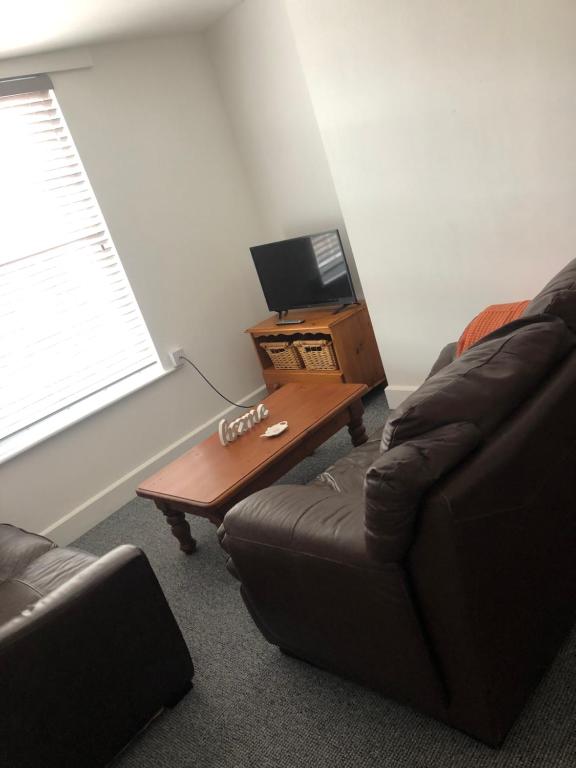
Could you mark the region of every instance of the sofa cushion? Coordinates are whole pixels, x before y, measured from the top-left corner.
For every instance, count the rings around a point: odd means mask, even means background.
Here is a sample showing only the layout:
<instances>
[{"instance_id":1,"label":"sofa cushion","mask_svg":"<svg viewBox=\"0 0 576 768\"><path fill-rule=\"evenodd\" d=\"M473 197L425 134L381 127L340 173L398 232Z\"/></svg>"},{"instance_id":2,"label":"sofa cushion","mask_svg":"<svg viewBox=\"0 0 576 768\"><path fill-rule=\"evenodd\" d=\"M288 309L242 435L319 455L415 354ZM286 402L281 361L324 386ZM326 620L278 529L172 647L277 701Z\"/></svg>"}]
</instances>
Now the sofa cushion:
<instances>
[{"instance_id":1,"label":"sofa cushion","mask_svg":"<svg viewBox=\"0 0 576 768\"><path fill-rule=\"evenodd\" d=\"M12 525L6 524L0 524L0 581L9 579L20 574L32 561L56 546L53 542L42 536L24 531Z\"/></svg>"},{"instance_id":2,"label":"sofa cushion","mask_svg":"<svg viewBox=\"0 0 576 768\"><path fill-rule=\"evenodd\" d=\"M337 461L334 465L330 466L307 485L328 488L337 493L362 495L363 491L365 472L380 452L380 443L382 428L375 434L370 436L369 440L361 446L355 448L348 454Z\"/></svg>"},{"instance_id":3,"label":"sofa cushion","mask_svg":"<svg viewBox=\"0 0 576 768\"><path fill-rule=\"evenodd\" d=\"M234 541L235 559L240 549L248 551L255 547L263 547L277 552L284 551L295 557L308 556L361 568L379 569L387 566L368 555L365 534L365 505L362 495L355 495L334 493L330 488L277 484L256 492L238 503L227 513L218 532L222 547L231 555ZM247 568L259 568L256 561ZM238 573L229 568L237 578Z\"/></svg>"},{"instance_id":4,"label":"sofa cushion","mask_svg":"<svg viewBox=\"0 0 576 768\"><path fill-rule=\"evenodd\" d=\"M99 558L91 554L72 549L55 547L32 562L19 574L18 578L20 582L28 585L43 596L52 591L82 571Z\"/></svg>"},{"instance_id":5,"label":"sofa cushion","mask_svg":"<svg viewBox=\"0 0 576 768\"><path fill-rule=\"evenodd\" d=\"M412 438L449 423L467 421L475 424L483 436L487 435L532 393L555 365L559 363L576 344L576 337L559 318L549 315L516 320L491 334L422 384L419 389L403 402L385 426L381 446L382 450L388 450Z\"/></svg>"},{"instance_id":6,"label":"sofa cushion","mask_svg":"<svg viewBox=\"0 0 576 768\"><path fill-rule=\"evenodd\" d=\"M388 562L396 562L403 557L411 542L414 522L422 497L433 484L447 473L476 447L481 439L481 434L474 424L467 422L445 424L381 454L367 471L365 483L366 509L365 522L367 550L373 555Z\"/></svg>"},{"instance_id":7,"label":"sofa cushion","mask_svg":"<svg viewBox=\"0 0 576 768\"><path fill-rule=\"evenodd\" d=\"M5 581L0 583L0 626L20 615L22 611L39 600L42 596L37 591L30 586L22 583L18 579Z\"/></svg>"},{"instance_id":8,"label":"sofa cushion","mask_svg":"<svg viewBox=\"0 0 576 768\"><path fill-rule=\"evenodd\" d=\"M576 258L570 262L554 277L547 284L528 305L523 316L531 316L541 314L551 314L559 317L570 327L572 331L576 332Z\"/></svg>"}]
</instances>

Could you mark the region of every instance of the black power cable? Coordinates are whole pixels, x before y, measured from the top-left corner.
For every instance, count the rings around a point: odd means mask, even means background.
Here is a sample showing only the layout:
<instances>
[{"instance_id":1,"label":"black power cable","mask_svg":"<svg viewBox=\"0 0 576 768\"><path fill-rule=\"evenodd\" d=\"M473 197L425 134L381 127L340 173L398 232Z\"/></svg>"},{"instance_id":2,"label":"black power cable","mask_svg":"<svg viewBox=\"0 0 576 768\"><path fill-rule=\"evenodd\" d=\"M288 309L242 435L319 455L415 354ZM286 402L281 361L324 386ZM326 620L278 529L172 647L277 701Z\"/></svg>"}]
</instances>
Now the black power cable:
<instances>
[{"instance_id":1,"label":"black power cable","mask_svg":"<svg viewBox=\"0 0 576 768\"><path fill-rule=\"evenodd\" d=\"M193 367L196 371L216 393L226 401L232 405L241 408L249 410L250 409L256 407L256 404L250 405L244 405L233 402L219 391L202 372L196 365L195 363L190 360L181 353L178 358L185 361Z\"/></svg>"}]
</instances>

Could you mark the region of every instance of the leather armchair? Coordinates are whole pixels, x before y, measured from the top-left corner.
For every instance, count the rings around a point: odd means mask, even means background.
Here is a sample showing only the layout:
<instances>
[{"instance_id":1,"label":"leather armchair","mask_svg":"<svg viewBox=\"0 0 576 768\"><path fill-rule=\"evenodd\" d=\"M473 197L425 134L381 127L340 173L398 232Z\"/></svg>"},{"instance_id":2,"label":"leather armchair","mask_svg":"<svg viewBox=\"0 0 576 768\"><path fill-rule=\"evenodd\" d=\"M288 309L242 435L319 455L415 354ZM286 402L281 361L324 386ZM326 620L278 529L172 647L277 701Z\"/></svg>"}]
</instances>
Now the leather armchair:
<instances>
[{"instance_id":1,"label":"leather armchair","mask_svg":"<svg viewBox=\"0 0 576 768\"><path fill-rule=\"evenodd\" d=\"M0 764L14 768L79 768L95 768L106 765L165 705L173 705L189 690L194 670L187 647L145 554L133 546L121 546L100 558L76 550L59 548L47 539L8 525L0 525Z\"/></svg>"},{"instance_id":2,"label":"leather armchair","mask_svg":"<svg viewBox=\"0 0 576 768\"><path fill-rule=\"evenodd\" d=\"M382 435L338 462L309 486L272 486L244 500L227 513L220 531L221 543L230 556L229 569L240 580L242 596L256 624L268 640L290 654L379 690L494 746L500 745L572 624L576 606L576 346L576 260L566 267L569 274L555 279L533 303L541 314L528 315L498 330L453 360L453 348L446 347L431 376L389 419Z\"/></svg>"}]
</instances>

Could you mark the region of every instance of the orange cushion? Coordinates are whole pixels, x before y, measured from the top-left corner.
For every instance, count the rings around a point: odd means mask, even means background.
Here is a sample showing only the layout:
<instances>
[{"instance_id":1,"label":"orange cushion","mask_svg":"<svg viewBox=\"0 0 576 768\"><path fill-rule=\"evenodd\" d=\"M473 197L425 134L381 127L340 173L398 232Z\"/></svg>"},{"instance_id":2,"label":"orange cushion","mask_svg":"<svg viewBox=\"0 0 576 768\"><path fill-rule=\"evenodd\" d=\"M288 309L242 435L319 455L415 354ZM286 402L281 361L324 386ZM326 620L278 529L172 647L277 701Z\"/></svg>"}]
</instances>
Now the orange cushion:
<instances>
[{"instance_id":1,"label":"orange cushion","mask_svg":"<svg viewBox=\"0 0 576 768\"><path fill-rule=\"evenodd\" d=\"M464 351L484 337L494 331L506 324L520 317L529 303L529 300L519 302L490 305L475 317L468 325L465 329L460 338L457 346L456 357L460 356Z\"/></svg>"}]
</instances>

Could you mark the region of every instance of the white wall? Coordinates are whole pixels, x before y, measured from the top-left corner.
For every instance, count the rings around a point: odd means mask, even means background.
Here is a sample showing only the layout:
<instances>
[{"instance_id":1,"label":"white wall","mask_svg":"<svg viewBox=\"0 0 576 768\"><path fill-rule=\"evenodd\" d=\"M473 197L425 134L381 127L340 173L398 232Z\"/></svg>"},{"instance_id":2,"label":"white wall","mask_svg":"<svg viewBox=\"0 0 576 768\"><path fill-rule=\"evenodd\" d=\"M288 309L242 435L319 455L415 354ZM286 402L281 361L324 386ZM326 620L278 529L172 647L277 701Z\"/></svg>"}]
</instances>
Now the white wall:
<instances>
[{"instance_id":1,"label":"white wall","mask_svg":"<svg viewBox=\"0 0 576 768\"><path fill-rule=\"evenodd\" d=\"M265 306L250 260L248 247L262 238L262 229L228 125L201 37L174 37L92 47L93 68L52 74L55 89L149 328L162 357L173 347L182 345L209 377L234 399L247 396L262 385L256 356L242 329L265 316ZM225 404L187 366L0 466L0 519L36 531L52 529L58 541L68 541L132 497L138 481L173 456L170 447L180 443L179 451L206 432L200 427L224 409Z\"/></svg>"},{"instance_id":2,"label":"white wall","mask_svg":"<svg viewBox=\"0 0 576 768\"><path fill-rule=\"evenodd\" d=\"M339 228L358 292L362 293L333 181L284 4L279 0L245 0L207 30L205 34L209 54L243 160L266 227L266 237L270 240Z\"/></svg>"},{"instance_id":3,"label":"white wall","mask_svg":"<svg viewBox=\"0 0 576 768\"><path fill-rule=\"evenodd\" d=\"M445 0L431 3L427 0L285 0L294 37L289 34L283 1L247 0L208 33L209 64L202 38L185 36L93 47L94 68L53 74L56 90L134 289L160 352L181 344L234 399L246 396L262 383L252 348L241 330L264 315L264 303L248 254L249 244L275 237L346 223L390 381L397 391L419 384L443 343L457 337L471 316L488 303L530 297L555 270L573 256L576 239L576 102L574 95L576 5L570 0ZM38 531L55 527L58 540L70 539L128 499L140 479L204 432L201 425L222 410L222 402L187 368L169 376L0 467L0 518ZM227 101L230 127L217 88Z\"/></svg>"},{"instance_id":4,"label":"white wall","mask_svg":"<svg viewBox=\"0 0 576 768\"><path fill-rule=\"evenodd\" d=\"M487 304L531 297L558 268L574 256L576 241L576 102L574 89L576 5L572 0L445 0L434 2L427 0L285 0L327 156L390 382L397 388L418 385L444 343L457 338L470 318Z\"/></svg>"}]
</instances>

